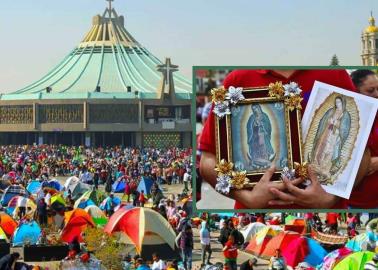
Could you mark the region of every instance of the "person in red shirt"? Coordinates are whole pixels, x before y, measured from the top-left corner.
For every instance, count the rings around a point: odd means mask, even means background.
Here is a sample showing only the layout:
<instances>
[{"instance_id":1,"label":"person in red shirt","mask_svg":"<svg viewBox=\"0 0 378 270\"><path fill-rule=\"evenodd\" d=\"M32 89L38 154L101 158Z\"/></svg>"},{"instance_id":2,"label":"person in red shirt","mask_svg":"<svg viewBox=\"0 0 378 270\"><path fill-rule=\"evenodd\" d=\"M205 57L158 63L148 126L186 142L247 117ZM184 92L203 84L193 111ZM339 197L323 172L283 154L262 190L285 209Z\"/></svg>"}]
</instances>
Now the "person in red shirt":
<instances>
[{"instance_id":1,"label":"person in red shirt","mask_svg":"<svg viewBox=\"0 0 378 270\"><path fill-rule=\"evenodd\" d=\"M141 207L144 207L146 200L144 193L144 190L141 190L139 197L139 203Z\"/></svg>"},{"instance_id":2,"label":"person in red shirt","mask_svg":"<svg viewBox=\"0 0 378 270\"><path fill-rule=\"evenodd\" d=\"M330 230L331 231L337 232L338 230L338 220L340 217L341 216L337 213L327 213L326 218L326 223Z\"/></svg>"},{"instance_id":3,"label":"person in red shirt","mask_svg":"<svg viewBox=\"0 0 378 270\"><path fill-rule=\"evenodd\" d=\"M252 190L231 190L230 197L236 200L235 208L240 209L252 209L273 207L274 208L282 207L289 208L331 208L340 203L339 197L328 193L322 188L311 168L309 170L309 176L312 184L303 190L296 187L303 180L299 179L292 181L285 180L281 183L274 183L270 181L275 169L270 167ZM297 82L302 90L303 101L302 106L304 112L315 81L318 81L349 90L355 91L354 85L346 70L338 70L235 70L228 75L224 82L224 86L227 90L230 86L239 87L254 87L265 86L275 82L280 81L284 84L292 82ZM202 153L200 164L200 172L202 177L214 187L216 184L216 173L214 170L216 164L215 153L215 120L214 113L211 112L204 126L199 144L199 149ZM373 189L370 193L374 193Z\"/></svg>"},{"instance_id":4,"label":"person in red shirt","mask_svg":"<svg viewBox=\"0 0 378 270\"><path fill-rule=\"evenodd\" d=\"M378 196L373 191L378 189L378 116L376 116L370 136L367 144L368 148L367 156L366 158L370 159L370 163L362 181L354 190L347 202L349 207L360 208L378 208ZM351 73L351 75L354 85L359 93L375 98L378 98L378 75L371 70L357 70Z\"/></svg>"},{"instance_id":5,"label":"person in red shirt","mask_svg":"<svg viewBox=\"0 0 378 270\"><path fill-rule=\"evenodd\" d=\"M237 257L238 255L237 246L233 235L230 235L227 242L226 242L224 247L223 250L223 254L225 258L225 265L227 265L229 270L237 270Z\"/></svg>"}]
</instances>

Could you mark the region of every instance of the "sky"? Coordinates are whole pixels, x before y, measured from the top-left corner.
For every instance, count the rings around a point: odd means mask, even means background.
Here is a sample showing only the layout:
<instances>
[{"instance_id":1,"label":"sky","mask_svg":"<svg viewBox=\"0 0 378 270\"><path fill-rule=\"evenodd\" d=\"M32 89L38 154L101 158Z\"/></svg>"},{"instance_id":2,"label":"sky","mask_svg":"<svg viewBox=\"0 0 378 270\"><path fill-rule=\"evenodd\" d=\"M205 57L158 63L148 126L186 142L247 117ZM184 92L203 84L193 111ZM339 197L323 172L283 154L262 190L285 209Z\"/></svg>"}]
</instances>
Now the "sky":
<instances>
[{"instance_id":1,"label":"sky","mask_svg":"<svg viewBox=\"0 0 378 270\"><path fill-rule=\"evenodd\" d=\"M180 66L180 72L190 79L192 65L329 65L332 55L336 53L341 65L361 65L361 32L368 24L368 18L372 9L378 22L377 0L320 0L314 1L292 0L205 0L178 1L174 0L116 0L112 3L119 15L125 15L125 27L140 43L161 60L171 56L172 63ZM91 27L92 16L103 12L108 4L105 0L66 0L62 1L50 0L13 0L0 2L0 93L14 91L38 80L63 59L81 40Z\"/></svg>"}]
</instances>

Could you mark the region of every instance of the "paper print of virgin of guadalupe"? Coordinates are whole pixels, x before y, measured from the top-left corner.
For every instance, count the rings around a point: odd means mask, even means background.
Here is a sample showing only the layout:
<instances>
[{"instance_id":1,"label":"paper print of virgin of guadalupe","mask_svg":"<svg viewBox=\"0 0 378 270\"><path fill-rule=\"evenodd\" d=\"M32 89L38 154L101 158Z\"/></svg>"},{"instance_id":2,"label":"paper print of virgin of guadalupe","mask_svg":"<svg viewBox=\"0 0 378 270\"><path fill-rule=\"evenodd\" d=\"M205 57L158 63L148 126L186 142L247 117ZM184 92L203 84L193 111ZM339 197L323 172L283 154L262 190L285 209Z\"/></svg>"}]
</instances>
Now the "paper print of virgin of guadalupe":
<instances>
[{"instance_id":1,"label":"paper print of virgin of guadalupe","mask_svg":"<svg viewBox=\"0 0 378 270\"><path fill-rule=\"evenodd\" d=\"M312 152L309 158L310 162L314 165L320 181L323 184L334 184L331 179L332 175L337 174L342 165L341 163L342 149L349 135L351 127L351 117L349 113L346 109L346 99L340 96L336 96L335 99L334 107L327 110L320 120L316 134L314 139Z\"/></svg>"},{"instance_id":2,"label":"paper print of virgin of guadalupe","mask_svg":"<svg viewBox=\"0 0 378 270\"><path fill-rule=\"evenodd\" d=\"M271 164L275 157L275 153L272 146L271 142L272 128L270 120L267 114L263 112L262 107L258 104L251 105L252 113L248 120L247 125L248 152L248 156L252 168L255 169L269 168Z\"/></svg>"}]
</instances>

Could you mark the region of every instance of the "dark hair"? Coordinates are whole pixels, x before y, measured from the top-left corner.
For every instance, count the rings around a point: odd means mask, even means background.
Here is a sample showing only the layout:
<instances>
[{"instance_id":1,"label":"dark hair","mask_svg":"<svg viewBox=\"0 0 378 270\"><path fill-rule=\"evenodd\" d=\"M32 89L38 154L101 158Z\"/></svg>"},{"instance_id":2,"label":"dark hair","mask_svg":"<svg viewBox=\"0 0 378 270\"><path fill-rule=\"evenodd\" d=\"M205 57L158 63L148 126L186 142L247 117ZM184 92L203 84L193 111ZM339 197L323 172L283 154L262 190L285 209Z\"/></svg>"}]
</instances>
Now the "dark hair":
<instances>
[{"instance_id":1,"label":"dark hair","mask_svg":"<svg viewBox=\"0 0 378 270\"><path fill-rule=\"evenodd\" d=\"M20 258L20 254L17 252L15 252L10 255L14 258Z\"/></svg>"},{"instance_id":2,"label":"dark hair","mask_svg":"<svg viewBox=\"0 0 378 270\"><path fill-rule=\"evenodd\" d=\"M376 75L372 70L368 70L363 69L359 70L356 70L351 73L351 77L353 82L355 86L356 87L357 87L361 86L362 82L366 79L367 76L372 75Z\"/></svg>"},{"instance_id":3,"label":"dark hair","mask_svg":"<svg viewBox=\"0 0 378 270\"><path fill-rule=\"evenodd\" d=\"M155 253L152 253L152 257L158 257L159 259L159 256L157 252L153 252Z\"/></svg>"}]
</instances>

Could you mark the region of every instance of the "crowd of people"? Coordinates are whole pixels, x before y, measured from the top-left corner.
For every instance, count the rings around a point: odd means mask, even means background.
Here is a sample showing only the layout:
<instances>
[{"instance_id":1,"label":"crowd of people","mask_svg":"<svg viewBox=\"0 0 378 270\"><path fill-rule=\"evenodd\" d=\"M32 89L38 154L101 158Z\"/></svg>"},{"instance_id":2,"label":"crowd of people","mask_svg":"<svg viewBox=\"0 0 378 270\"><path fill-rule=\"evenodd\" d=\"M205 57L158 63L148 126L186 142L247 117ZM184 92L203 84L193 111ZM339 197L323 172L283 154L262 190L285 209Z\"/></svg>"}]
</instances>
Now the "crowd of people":
<instances>
[{"instance_id":1,"label":"crowd of people","mask_svg":"<svg viewBox=\"0 0 378 270\"><path fill-rule=\"evenodd\" d=\"M376 224L378 221L376 214L364 215L362 219L360 214L354 214L350 213L346 214L332 213L321 214L315 213L305 213L294 216L285 213L265 214L243 214L224 216L216 214L208 215L202 215L199 233L201 248L201 268L206 269L213 266L218 269L237 270L249 270L258 269L281 270L291 269L285 259L280 248L276 249L274 255L269 258L264 257L266 263L258 262L259 257L247 254L249 241L253 241L253 237L248 235L248 227L256 223L275 227L279 226L283 229L287 223L288 219L294 219L303 220L303 228L302 235L309 238L313 237L313 230L319 231L330 236L344 236L351 241L361 232L368 235L365 245L363 245L363 250L370 251L374 253L378 251L376 244L377 237ZM371 260L367 261L363 269L377 269L378 253ZM297 264L295 269L301 270L308 269L315 269L316 265L312 266L304 261ZM219 261L220 257L212 255L214 252L214 245L220 245L224 260L223 263ZM339 244L335 246L324 244L329 251L335 250L340 247ZM241 250L248 259L241 262L239 258ZM266 240L260 239L259 240L262 244ZM355 233L350 233L352 229ZM264 264L267 268L262 268Z\"/></svg>"},{"instance_id":2,"label":"crowd of people","mask_svg":"<svg viewBox=\"0 0 378 270\"><path fill-rule=\"evenodd\" d=\"M47 145L9 145L0 147L0 190L2 194L1 207L3 212L10 214L12 209L14 219L19 224L37 222L42 229L41 237L38 241L39 244L45 243L47 238L48 223L52 224L61 231L64 225L64 214L80 206L79 198L86 191L93 191L102 195L100 201L96 202L108 219L121 207L128 205L135 207L151 207L159 213L167 220L178 235L177 246L181 250L182 260L187 270L191 269L193 242L190 219L191 206L182 205L181 200L190 198L191 176L191 168L192 164L191 149L183 149L173 148L167 149L143 148L105 147L94 148L81 146ZM83 258L87 256L85 251L79 249L78 238L69 244L71 250L67 259ZM179 184L177 193L164 194L162 184L169 185ZM149 190L141 190L137 187L144 177L153 182ZM69 181L77 182L83 186L82 191L76 194L69 188ZM29 185L36 181L40 187L36 195L29 191ZM138 270L146 267L142 258L136 258L134 264ZM12 197L17 195L16 205L9 206L10 200L6 194ZM123 183L123 189L115 193L115 183ZM61 205L56 203L56 194L62 201ZM177 269L177 262L173 263L171 269ZM154 263L151 269L159 269ZM153 260L159 257L156 253ZM164 265L164 270L169 266Z\"/></svg>"}]
</instances>

